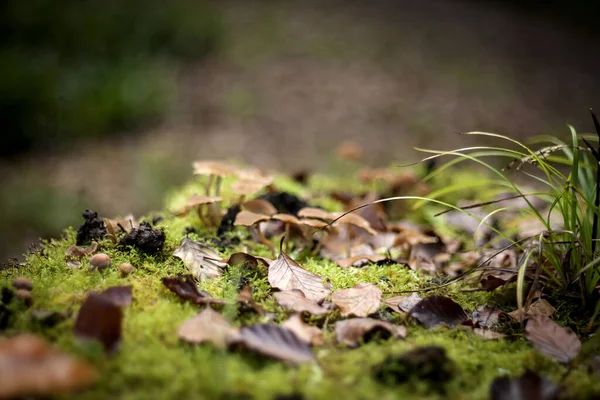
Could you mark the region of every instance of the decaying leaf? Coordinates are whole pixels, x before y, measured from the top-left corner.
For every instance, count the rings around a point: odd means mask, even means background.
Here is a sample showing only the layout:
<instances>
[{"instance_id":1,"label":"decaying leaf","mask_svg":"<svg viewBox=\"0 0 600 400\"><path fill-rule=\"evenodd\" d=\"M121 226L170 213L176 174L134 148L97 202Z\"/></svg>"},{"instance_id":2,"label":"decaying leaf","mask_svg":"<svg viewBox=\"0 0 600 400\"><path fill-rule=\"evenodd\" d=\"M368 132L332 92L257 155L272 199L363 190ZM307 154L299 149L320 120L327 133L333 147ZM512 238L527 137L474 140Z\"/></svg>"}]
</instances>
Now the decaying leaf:
<instances>
[{"instance_id":1,"label":"decaying leaf","mask_svg":"<svg viewBox=\"0 0 600 400\"><path fill-rule=\"evenodd\" d=\"M263 267L268 267L273 260L265 257L255 256L242 252L236 252L231 255L228 259L224 259L223 262L224 262L231 266L243 266L251 269L258 268L259 262L265 266Z\"/></svg>"},{"instance_id":2,"label":"decaying leaf","mask_svg":"<svg viewBox=\"0 0 600 400\"><path fill-rule=\"evenodd\" d=\"M165 286L183 300L189 301L195 304L225 304L224 300L214 299L208 292L197 289L199 288L194 281L194 276L187 274L189 275L179 275L175 277L165 277L161 279L164 286Z\"/></svg>"},{"instance_id":3,"label":"decaying leaf","mask_svg":"<svg viewBox=\"0 0 600 400\"><path fill-rule=\"evenodd\" d=\"M501 313L502 315L502 310L495 306L491 307L486 305L480 307L472 313L472 319L474 324L479 326L483 328L490 328L498 324Z\"/></svg>"},{"instance_id":4,"label":"decaying leaf","mask_svg":"<svg viewBox=\"0 0 600 400\"><path fill-rule=\"evenodd\" d=\"M202 243L193 241L187 238L181 240L181 245L172 254L181 259L186 267L189 269L193 276L199 279L213 279L221 275L223 269L228 265L221 261L221 257L217 251Z\"/></svg>"},{"instance_id":5,"label":"decaying leaf","mask_svg":"<svg viewBox=\"0 0 600 400\"><path fill-rule=\"evenodd\" d=\"M389 307L398 312L401 313L409 312L414 306L423 299L416 293L411 293L411 296L396 296L385 299L385 304Z\"/></svg>"},{"instance_id":6,"label":"decaying leaf","mask_svg":"<svg viewBox=\"0 0 600 400\"><path fill-rule=\"evenodd\" d=\"M249 327L245 327L240 330L240 335L237 341L249 349L270 357L285 361L289 361L293 363L313 362L314 356L308 344L299 338L295 333L288 329L282 327L270 325L253 325Z\"/></svg>"},{"instance_id":7,"label":"decaying leaf","mask_svg":"<svg viewBox=\"0 0 600 400\"><path fill-rule=\"evenodd\" d=\"M80 268L81 266L80 262L83 257L94 254L98 248L98 244L94 240L91 245L86 248L79 247L76 245L71 245L65 252L65 257L68 267L73 268Z\"/></svg>"},{"instance_id":8,"label":"decaying leaf","mask_svg":"<svg viewBox=\"0 0 600 400\"><path fill-rule=\"evenodd\" d=\"M244 306L246 306L245 309L241 309L241 311L246 311L248 308L252 310L256 313L260 315L264 315L264 310L262 306L254 300L251 287L249 285L245 285L239 293L237 297L236 296L236 301L240 303Z\"/></svg>"},{"instance_id":9,"label":"decaying leaf","mask_svg":"<svg viewBox=\"0 0 600 400\"><path fill-rule=\"evenodd\" d=\"M282 327L289 329L297 335L299 339L303 340L305 342L314 346L321 346L323 343L323 335L322 331L318 328L304 323L301 317L301 314L297 313L288 318L282 325Z\"/></svg>"},{"instance_id":10,"label":"decaying leaf","mask_svg":"<svg viewBox=\"0 0 600 400\"><path fill-rule=\"evenodd\" d=\"M94 368L86 362L74 359L54 348L42 338L31 334L23 334L8 338L0 338L0 398L4 399L38 397L46 397L62 395L87 387L96 380L96 374Z\"/></svg>"},{"instance_id":11,"label":"decaying leaf","mask_svg":"<svg viewBox=\"0 0 600 400\"><path fill-rule=\"evenodd\" d=\"M437 295L432 295L422 300L411 309L409 315L427 327L430 328L440 325L445 325L453 327L469 319L467 315L460 305L449 298Z\"/></svg>"},{"instance_id":12,"label":"decaying leaf","mask_svg":"<svg viewBox=\"0 0 600 400\"><path fill-rule=\"evenodd\" d=\"M217 347L221 348L225 348L238 337L238 329L234 328L225 317L208 306L201 312L184 322L178 329L178 337L186 342L198 344L206 342L210 342Z\"/></svg>"},{"instance_id":13,"label":"decaying leaf","mask_svg":"<svg viewBox=\"0 0 600 400\"><path fill-rule=\"evenodd\" d=\"M556 384L546 378L541 377L528 369L523 375L515 379L511 379L507 377L499 377L494 380L490 387L490 396L491 400L556 400L559 398L560 390Z\"/></svg>"},{"instance_id":14,"label":"decaying leaf","mask_svg":"<svg viewBox=\"0 0 600 400\"><path fill-rule=\"evenodd\" d=\"M569 329L559 325L547 316L537 315L530 318L525 328L525 338L532 343L535 348L544 354L553 358L562 363L568 363L576 357L581 349L581 342L575 333Z\"/></svg>"},{"instance_id":15,"label":"decaying leaf","mask_svg":"<svg viewBox=\"0 0 600 400\"><path fill-rule=\"evenodd\" d=\"M507 335L487 329L475 328L474 327L473 332L477 335L482 337L486 340L493 340L502 339L507 337Z\"/></svg>"},{"instance_id":16,"label":"decaying leaf","mask_svg":"<svg viewBox=\"0 0 600 400\"><path fill-rule=\"evenodd\" d=\"M407 335L407 330L405 326L391 324L391 323L370 318L354 318L335 322L335 332L337 341L350 347L356 347L360 345L361 340L367 341L372 337L379 334L385 339L392 337L399 339L404 339Z\"/></svg>"},{"instance_id":17,"label":"decaying leaf","mask_svg":"<svg viewBox=\"0 0 600 400\"><path fill-rule=\"evenodd\" d=\"M540 298L531 304L526 311L519 309L516 310L507 314L512 318L516 320L527 319L537 315L550 317L557 310L546 300Z\"/></svg>"},{"instance_id":18,"label":"decaying leaf","mask_svg":"<svg viewBox=\"0 0 600 400\"><path fill-rule=\"evenodd\" d=\"M122 320L123 314L121 308L122 304L127 303L126 294L127 289L120 288L116 290L110 290L99 293L92 292L88 296L79 310L73 330L76 337L85 340L97 340L103 345L105 352L112 352L117 349L121 341Z\"/></svg>"},{"instance_id":19,"label":"decaying leaf","mask_svg":"<svg viewBox=\"0 0 600 400\"><path fill-rule=\"evenodd\" d=\"M353 315L359 317L365 317L376 312L380 307L382 295L382 291L375 285L371 283L358 283L352 288L339 290L332 294L332 302L340 308L342 316L346 316Z\"/></svg>"},{"instance_id":20,"label":"decaying leaf","mask_svg":"<svg viewBox=\"0 0 600 400\"><path fill-rule=\"evenodd\" d=\"M274 296L278 304L287 309L299 312L307 312L313 315L324 315L330 311L326 308L321 306L314 302L307 299L302 291L297 289L293 289L274 293Z\"/></svg>"},{"instance_id":21,"label":"decaying leaf","mask_svg":"<svg viewBox=\"0 0 600 400\"><path fill-rule=\"evenodd\" d=\"M268 274L268 280L271 286L279 289L283 291L295 289L301 290L307 299L316 302L322 301L331 291L331 284L322 284L322 277L304 269L281 250L279 257L269 265Z\"/></svg>"},{"instance_id":22,"label":"decaying leaf","mask_svg":"<svg viewBox=\"0 0 600 400\"><path fill-rule=\"evenodd\" d=\"M120 307L125 307L130 305L133 299L132 288L131 284L126 286L118 286L110 287L99 294L105 297L116 305Z\"/></svg>"},{"instance_id":23,"label":"decaying leaf","mask_svg":"<svg viewBox=\"0 0 600 400\"><path fill-rule=\"evenodd\" d=\"M335 261L337 265L344 269L351 267L361 267L369 263L374 263L386 259L386 257L382 255L378 254L371 254L369 255L358 255L343 259L339 259Z\"/></svg>"}]
</instances>

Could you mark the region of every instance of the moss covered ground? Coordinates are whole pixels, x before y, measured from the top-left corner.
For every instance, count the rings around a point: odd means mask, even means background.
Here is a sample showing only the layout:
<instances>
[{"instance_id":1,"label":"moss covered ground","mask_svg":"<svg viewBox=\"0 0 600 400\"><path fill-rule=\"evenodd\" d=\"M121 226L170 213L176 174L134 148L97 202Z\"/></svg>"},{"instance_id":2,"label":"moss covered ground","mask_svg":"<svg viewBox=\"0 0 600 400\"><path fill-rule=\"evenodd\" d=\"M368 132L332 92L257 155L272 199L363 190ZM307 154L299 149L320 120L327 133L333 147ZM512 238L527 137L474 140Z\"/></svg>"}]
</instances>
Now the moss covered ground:
<instances>
[{"instance_id":1,"label":"moss covered ground","mask_svg":"<svg viewBox=\"0 0 600 400\"><path fill-rule=\"evenodd\" d=\"M124 251L105 238L99 248L112 258L112 267L102 272L92 271L85 257L79 270L66 268L64 251L75 242L75 228L68 228L61 238L48 241L41 250L27 256L25 264L0 271L0 286L9 286L14 277L25 276L33 281L33 305L29 308L15 301L10 306L15 312L4 335L31 332L38 333L69 353L91 361L99 371L99 379L93 387L74 396L83 399L267 399L284 398L329 399L336 398L489 399L489 387L495 377L506 375L515 377L530 369L558 383L568 368L535 351L525 339L487 341L465 328L441 328L427 329L384 308L376 316L407 325L409 335L403 340L373 340L355 349L346 348L336 343L332 324L342 318L337 310L324 317L311 317L306 321L323 328L325 345L313 348L317 362L295 366L247 352L221 350L208 345L191 345L178 340L177 327L203 308L180 300L163 286L160 278L188 272L182 261L172 255L189 227L196 229L189 238L209 243L216 230L204 228L194 212L180 218L169 213L194 193L203 191L204 182L196 180L168 196L164 211L146 217L162 216L156 225L167 233L165 247L159 255L148 256L131 249ZM73 334L74 315L89 292L102 290L115 285L133 285L133 304L125 310L122 345L116 354L105 356L99 344L78 342ZM384 297L392 296L391 292L427 287L432 279L398 264L343 270L333 262L297 249L289 254L305 268L330 280L334 289L348 288L359 282L373 282L384 291ZM389 355L403 353L417 345L441 345L454 363L454 377L444 385L413 380L400 385L385 385L374 379L371 370ZM274 302L265 272L245 270L241 267L230 267L222 277L198 283L200 287L217 298L233 300L239 291L243 278L248 279L254 290L254 297L268 311L275 313L275 323L283 321L290 314ZM344 188L344 181L315 176L307 188L286 177L276 177L275 187L309 198L310 203L330 209L340 208L339 204L320 195L327 189ZM600 382L589 374L585 366L576 365L563 381L565 398L592 398L594 393L600 393ZM460 283L435 291L453 298L470 314L480 305L497 303L502 293L464 291ZM231 235L241 238L241 245L221 251L223 257L240 250L256 255L270 256L267 247L249 241L245 228L237 228ZM31 319L30 311L35 309L70 311L73 315L50 329ZM240 313L236 306L227 306L220 311L234 324L239 326L261 321L260 317ZM131 263L137 270L132 274L123 278L115 266L123 262Z\"/></svg>"}]
</instances>

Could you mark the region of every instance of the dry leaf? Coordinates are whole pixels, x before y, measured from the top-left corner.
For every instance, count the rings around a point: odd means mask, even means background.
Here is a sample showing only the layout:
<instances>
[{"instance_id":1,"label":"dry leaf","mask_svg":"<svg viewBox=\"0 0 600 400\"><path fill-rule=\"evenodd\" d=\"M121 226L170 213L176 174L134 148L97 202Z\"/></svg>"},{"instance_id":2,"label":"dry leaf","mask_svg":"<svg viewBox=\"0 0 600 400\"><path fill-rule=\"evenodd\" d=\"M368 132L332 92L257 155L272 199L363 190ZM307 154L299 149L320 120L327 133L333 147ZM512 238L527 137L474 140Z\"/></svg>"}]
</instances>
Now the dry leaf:
<instances>
[{"instance_id":1,"label":"dry leaf","mask_svg":"<svg viewBox=\"0 0 600 400\"><path fill-rule=\"evenodd\" d=\"M484 328L489 328L493 326L498 324L501 313L502 315L502 310L496 306L492 307L485 305L480 307L472 313L472 320L474 324Z\"/></svg>"},{"instance_id":2,"label":"dry leaf","mask_svg":"<svg viewBox=\"0 0 600 400\"><path fill-rule=\"evenodd\" d=\"M416 293L411 293L411 296L396 296L388 298L384 300L386 305L396 311L400 313L408 312L418 303L423 299Z\"/></svg>"},{"instance_id":3,"label":"dry leaf","mask_svg":"<svg viewBox=\"0 0 600 400\"><path fill-rule=\"evenodd\" d=\"M525 313L522 309L518 309L514 311L507 314L512 318L519 321L522 319L524 320L532 317L537 315L550 317L556 310L549 302L541 298L533 302Z\"/></svg>"},{"instance_id":4,"label":"dry leaf","mask_svg":"<svg viewBox=\"0 0 600 400\"><path fill-rule=\"evenodd\" d=\"M321 346L323 343L323 334L321 330L315 326L311 326L303 322L301 316L302 315L298 313L291 316L281 326L290 330L296 334L298 338L304 341L309 344L316 346Z\"/></svg>"},{"instance_id":5,"label":"dry leaf","mask_svg":"<svg viewBox=\"0 0 600 400\"><path fill-rule=\"evenodd\" d=\"M491 400L558 400L560 392L559 387L554 383L546 378L542 377L531 371L527 370L523 375L515 379L511 379L507 377L500 377L495 379L492 383L490 389L490 396Z\"/></svg>"},{"instance_id":6,"label":"dry leaf","mask_svg":"<svg viewBox=\"0 0 600 400\"><path fill-rule=\"evenodd\" d=\"M464 311L461 306L449 298L437 295L432 295L422 300L411 309L409 315L427 327L431 328L442 324L453 327L469 319L467 315Z\"/></svg>"},{"instance_id":7,"label":"dry leaf","mask_svg":"<svg viewBox=\"0 0 600 400\"><path fill-rule=\"evenodd\" d=\"M234 328L224 316L215 311L212 308L208 307L201 312L183 323L178 330L178 338L187 342L198 344L206 342L210 342L217 347L222 348L226 348L233 340L237 338L238 330Z\"/></svg>"},{"instance_id":8,"label":"dry leaf","mask_svg":"<svg viewBox=\"0 0 600 400\"><path fill-rule=\"evenodd\" d=\"M297 289L293 289L291 290L278 292L274 294L277 303L283 307L298 312L307 312L313 315L324 315L330 311L314 302L307 299L302 291Z\"/></svg>"},{"instance_id":9,"label":"dry leaf","mask_svg":"<svg viewBox=\"0 0 600 400\"><path fill-rule=\"evenodd\" d=\"M294 363L313 362L314 356L308 344L299 338L295 333L288 329L277 326L269 325L254 325L240 329L240 335L237 341L249 349L277 359Z\"/></svg>"},{"instance_id":10,"label":"dry leaf","mask_svg":"<svg viewBox=\"0 0 600 400\"><path fill-rule=\"evenodd\" d=\"M302 291L306 298L315 302L319 302L325 298L331 291L329 283L326 285L322 283L322 277L304 269L281 250L279 257L269 265L268 274L268 280L271 286L279 289L283 291L295 289Z\"/></svg>"},{"instance_id":11,"label":"dry leaf","mask_svg":"<svg viewBox=\"0 0 600 400\"><path fill-rule=\"evenodd\" d=\"M258 261L266 267L268 267L273 260L265 257L255 256L242 252L236 252L231 255L228 259L224 259L223 262L224 262L231 266L243 266L247 268L254 269L258 267Z\"/></svg>"},{"instance_id":12,"label":"dry leaf","mask_svg":"<svg viewBox=\"0 0 600 400\"><path fill-rule=\"evenodd\" d=\"M344 269L351 267L361 267L369 263L374 263L386 259L386 257L382 255L376 254L372 254L370 255L358 255L347 258L341 259L335 261L337 265Z\"/></svg>"},{"instance_id":13,"label":"dry leaf","mask_svg":"<svg viewBox=\"0 0 600 400\"><path fill-rule=\"evenodd\" d=\"M352 288L339 290L332 294L332 302L340 308L342 316L346 316L353 315L359 317L365 317L376 312L380 307L382 295L382 291L375 285L371 283L358 283Z\"/></svg>"},{"instance_id":14,"label":"dry leaf","mask_svg":"<svg viewBox=\"0 0 600 400\"><path fill-rule=\"evenodd\" d=\"M31 334L23 334L9 338L0 338L0 398L6 399L13 398L28 398L32 396L39 398L53 397L59 395L63 396L67 393L85 388L94 382L96 378L96 374L92 366L86 362L74 359L54 348L42 338Z\"/></svg>"},{"instance_id":15,"label":"dry leaf","mask_svg":"<svg viewBox=\"0 0 600 400\"><path fill-rule=\"evenodd\" d=\"M351 347L357 347L361 340L368 341L369 337L379 333L385 338L393 337L401 340L407 336L407 331L406 327L399 325L394 325L390 323L370 318L353 318L336 322L335 327L336 338L338 342Z\"/></svg>"},{"instance_id":16,"label":"dry leaf","mask_svg":"<svg viewBox=\"0 0 600 400\"><path fill-rule=\"evenodd\" d=\"M546 355L554 358L561 363L568 363L576 357L581 349L581 342L575 333L569 329L559 325L547 316L539 315L535 315L530 318L525 328L525 338L532 343L536 349Z\"/></svg>"},{"instance_id":17,"label":"dry leaf","mask_svg":"<svg viewBox=\"0 0 600 400\"><path fill-rule=\"evenodd\" d=\"M94 240L91 245L86 248L79 247L76 245L71 245L65 252L65 256L66 262L68 267L76 269L81 267L80 260L85 256L94 254L98 248L98 244Z\"/></svg>"},{"instance_id":18,"label":"dry leaf","mask_svg":"<svg viewBox=\"0 0 600 400\"><path fill-rule=\"evenodd\" d=\"M502 339L507 337L507 335L493 331L492 331L488 329L475 328L474 327L473 332L479 336L483 337L486 340L493 340Z\"/></svg>"},{"instance_id":19,"label":"dry leaf","mask_svg":"<svg viewBox=\"0 0 600 400\"><path fill-rule=\"evenodd\" d=\"M179 275L175 277L165 277L161 279L164 286L165 286L183 300L189 301L195 304L225 304L224 300L215 299L206 291L199 290L192 275Z\"/></svg>"},{"instance_id":20,"label":"dry leaf","mask_svg":"<svg viewBox=\"0 0 600 400\"><path fill-rule=\"evenodd\" d=\"M123 314L121 308L111 295L106 295L92 292L86 299L80 309L73 330L76 337L85 340L98 340L103 346L105 352L112 352L117 349L121 341L122 320Z\"/></svg>"},{"instance_id":21,"label":"dry leaf","mask_svg":"<svg viewBox=\"0 0 600 400\"><path fill-rule=\"evenodd\" d=\"M222 260L218 252L203 243L195 242L187 238L181 240L181 245L172 254L181 259L185 265L196 278L201 279L212 279L221 275L223 270L227 264L217 260Z\"/></svg>"},{"instance_id":22,"label":"dry leaf","mask_svg":"<svg viewBox=\"0 0 600 400\"><path fill-rule=\"evenodd\" d=\"M132 301L133 297L132 292L132 288L131 284L126 286L118 286L110 287L99 294L105 297L116 305L120 307L125 307L130 305Z\"/></svg>"},{"instance_id":23,"label":"dry leaf","mask_svg":"<svg viewBox=\"0 0 600 400\"><path fill-rule=\"evenodd\" d=\"M249 285L245 285L239 293L237 297L236 296L236 301L250 307L251 309L259 315L263 315L264 311L263 307L254 300L251 287ZM241 310L244 311L246 310Z\"/></svg>"}]
</instances>

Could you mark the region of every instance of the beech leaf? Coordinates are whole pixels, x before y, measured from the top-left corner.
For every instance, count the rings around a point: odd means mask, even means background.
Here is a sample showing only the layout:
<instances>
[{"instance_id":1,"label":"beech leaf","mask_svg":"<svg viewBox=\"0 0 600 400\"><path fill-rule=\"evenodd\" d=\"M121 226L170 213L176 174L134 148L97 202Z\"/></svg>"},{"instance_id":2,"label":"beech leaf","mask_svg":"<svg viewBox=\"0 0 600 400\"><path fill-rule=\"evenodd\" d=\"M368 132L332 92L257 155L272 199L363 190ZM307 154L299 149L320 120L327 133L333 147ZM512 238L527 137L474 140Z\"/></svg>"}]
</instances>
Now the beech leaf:
<instances>
[{"instance_id":1,"label":"beech leaf","mask_svg":"<svg viewBox=\"0 0 600 400\"><path fill-rule=\"evenodd\" d=\"M450 327L454 327L469 319L467 315L460 305L449 298L437 295L432 295L422 300L413 307L410 311L410 316L414 318L422 324L429 328L444 324Z\"/></svg>"},{"instance_id":2,"label":"beech leaf","mask_svg":"<svg viewBox=\"0 0 600 400\"><path fill-rule=\"evenodd\" d=\"M97 293L91 292L79 310L73 330L76 337L85 340L97 340L103 345L105 352L112 352L117 349L121 341L122 320L123 314L120 306L114 299L112 295L106 295L102 293Z\"/></svg>"},{"instance_id":3,"label":"beech leaf","mask_svg":"<svg viewBox=\"0 0 600 400\"><path fill-rule=\"evenodd\" d=\"M483 328L489 328L493 326L498 324L500 316L503 312L497 307L492 307L485 305L480 307L472 313L472 317L473 323Z\"/></svg>"},{"instance_id":4,"label":"beech leaf","mask_svg":"<svg viewBox=\"0 0 600 400\"><path fill-rule=\"evenodd\" d=\"M299 338L295 333L288 329L282 327L270 325L260 325L256 324L249 327L245 327L241 329L239 338L237 341L249 349L270 357L285 361L289 361L293 363L313 362L314 356L308 344Z\"/></svg>"},{"instance_id":5,"label":"beech leaf","mask_svg":"<svg viewBox=\"0 0 600 400\"><path fill-rule=\"evenodd\" d=\"M340 308L342 316L346 316L353 315L359 317L365 317L376 312L380 307L382 295L382 291L375 285L371 283L357 283L353 288L338 290L332 296L332 302Z\"/></svg>"},{"instance_id":6,"label":"beech leaf","mask_svg":"<svg viewBox=\"0 0 600 400\"><path fill-rule=\"evenodd\" d=\"M195 304L225 304L224 300L215 299L206 291L199 290L192 275L188 274L189 275L179 275L175 277L165 277L161 279L164 286L165 286L183 300L189 301Z\"/></svg>"},{"instance_id":7,"label":"beech leaf","mask_svg":"<svg viewBox=\"0 0 600 400\"><path fill-rule=\"evenodd\" d=\"M181 259L185 265L196 278L201 279L211 279L219 277L227 264L220 261L221 257L219 253L207 245L184 238L179 246L172 254Z\"/></svg>"},{"instance_id":8,"label":"beech leaf","mask_svg":"<svg viewBox=\"0 0 600 400\"><path fill-rule=\"evenodd\" d=\"M396 296L385 299L385 304L392 309L400 313L409 312L416 304L423 299L416 293L411 293L411 296Z\"/></svg>"},{"instance_id":9,"label":"beech leaf","mask_svg":"<svg viewBox=\"0 0 600 400\"><path fill-rule=\"evenodd\" d=\"M537 315L530 318L525 328L525 338L532 343L534 347L542 353L553 358L562 363L568 363L576 357L581 349L581 342L575 333L566 327L562 327L547 316Z\"/></svg>"},{"instance_id":10,"label":"beech leaf","mask_svg":"<svg viewBox=\"0 0 600 400\"><path fill-rule=\"evenodd\" d=\"M337 341L348 346L353 347L359 346L361 339L366 341L375 334L380 333L386 338L394 337L401 340L407 336L407 330L405 326L391 324L391 323L370 318L353 318L336 322L335 327L335 332Z\"/></svg>"},{"instance_id":11,"label":"beech leaf","mask_svg":"<svg viewBox=\"0 0 600 400\"><path fill-rule=\"evenodd\" d=\"M279 257L269 265L268 274L268 280L271 286L279 289L283 291L295 289L301 290L307 299L315 302L319 302L325 298L331 291L330 284L323 284L320 276L304 269L281 250Z\"/></svg>"},{"instance_id":12,"label":"beech leaf","mask_svg":"<svg viewBox=\"0 0 600 400\"><path fill-rule=\"evenodd\" d=\"M274 295L278 304L285 308L298 312L307 312L313 315L324 315L330 311L326 308L321 306L314 302L307 299L303 292L297 289L290 290L277 292Z\"/></svg>"},{"instance_id":13,"label":"beech leaf","mask_svg":"<svg viewBox=\"0 0 600 400\"><path fill-rule=\"evenodd\" d=\"M335 261L337 265L344 269L351 267L361 267L369 263L374 263L386 259L386 257L382 255L378 254L369 254L367 255L358 255L343 259L339 259Z\"/></svg>"},{"instance_id":14,"label":"beech leaf","mask_svg":"<svg viewBox=\"0 0 600 400\"><path fill-rule=\"evenodd\" d=\"M316 346L321 346L323 343L323 335L322 331L318 328L304 323L299 313L296 313L286 320L281 326L290 330L296 334L298 338L304 341L309 344Z\"/></svg>"},{"instance_id":15,"label":"beech leaf","mask_svg":"<svg viewBox=\"0 0 600 400\"><path fill-rule=\"evenodd\" d=\"M522 319L524 320L532 317L536 315L546 316L548 317L552 315L556 310L547 300L543 299L538 299L530 305L527 310L518 309L514 311L507 314L512 318L519 321Z\"/></svg>"},{"instance_id":16,"label":"beech leaf","mask_svg":"<svg viewBox=\"0 0 600 400\"><path fill-rule=\"evenodd\" d=\"M224 348L236 338L238 334L238 330L233 327L225 317L209 307L207 307L201 312L183 323L178 330L178 337L186 342L198 344L206 342L210 342L217 347Z\"/></svg>"}]
</instances>

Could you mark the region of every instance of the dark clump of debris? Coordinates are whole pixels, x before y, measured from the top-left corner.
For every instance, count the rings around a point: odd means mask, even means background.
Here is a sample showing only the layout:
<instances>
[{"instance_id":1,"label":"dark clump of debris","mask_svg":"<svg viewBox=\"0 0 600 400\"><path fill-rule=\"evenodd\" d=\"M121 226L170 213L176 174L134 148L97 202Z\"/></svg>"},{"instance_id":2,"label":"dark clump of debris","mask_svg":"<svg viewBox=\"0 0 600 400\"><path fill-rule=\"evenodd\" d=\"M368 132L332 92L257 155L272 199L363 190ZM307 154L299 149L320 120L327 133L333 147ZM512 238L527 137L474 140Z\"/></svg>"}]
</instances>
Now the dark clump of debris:
<instances>
[{"instance_id":1,"label":"dark clump of debris","mask_svg":"<svg viewBox=\"0 0 600 400\"><path fill-rule=\"evenodd\" d=\"M86 209L83 214L83 217L86 221L78 228L76 245L78 246L90 244L93 240L99 240L103 239L107 232L103 219L98 217L98 214L88 209Z\"/></svg>"},{"instance_id":2,"label":"dark clump of debris","mask_svg":"<svg viewBox=\"0 0 600 400\"><path fill-rule=\"evenodd\" d=\"M145 253L153 255L162 251L165 241L165 232L159 229L153 229L151 225L143 221L137 229L133 229L125 236L120 240L119 245L121 247L126 247L131 246L136 248Z\"/></svg>"},{"instance_id":3,"label":"dark clump of debris","mask_svg":"<svg viewBox=\"0 0 600 400\"><path fill-rule=\"evenodd\" d=\"M432 383L437 383L442 384L451 379L454 372L453 362L447 357L444 348L437 346L428 346L426 347L420 347L400 355L393 355L389 356L380 364L373 369L374 377L379 381L386 384L399 384L407 381L413 378L430 381ZM441 386L436 389L444 390Z\"/></svg>"},{"instance_id":4,"label":"dark clump of debris","mask_svg":"<svg viewBox=\"0 0 600 400\"><path fill-rule=\"evenodd\" d=\"M308 206L307 202L292 194L285 192L273 192L257 197L269 202L276 208L278 212L283 213L288 213L293 215L297 215L298 211Z\"/></svg>"},{"instance_id":5,"label":"dark clump of debris","mask_svg":"<svg viewBox=\"0 0 600 400\"><path fill-rule=\"evenodd\" d=\"M230 231L233 229L233 225L237 215L241 211L241 207L238 205L233 205L227 209L226 214L223 216L217 232L217 236L222 237L225 233Z\"/></svg>"}]
</instances>

